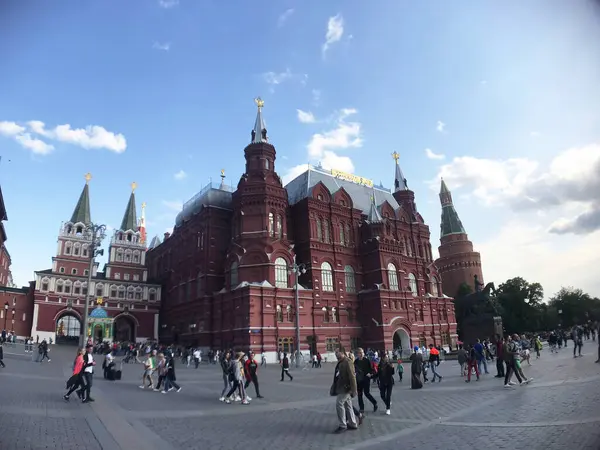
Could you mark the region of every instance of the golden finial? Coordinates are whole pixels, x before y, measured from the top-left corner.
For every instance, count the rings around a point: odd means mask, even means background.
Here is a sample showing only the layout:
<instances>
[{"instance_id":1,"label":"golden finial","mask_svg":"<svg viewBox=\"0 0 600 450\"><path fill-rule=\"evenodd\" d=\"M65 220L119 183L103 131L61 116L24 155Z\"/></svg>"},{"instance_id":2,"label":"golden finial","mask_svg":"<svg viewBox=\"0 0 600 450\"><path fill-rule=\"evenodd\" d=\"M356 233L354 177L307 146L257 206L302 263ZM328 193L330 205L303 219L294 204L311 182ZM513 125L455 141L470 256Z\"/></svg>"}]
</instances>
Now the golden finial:
<instances>
[{"instance_id":1,"label":"golden finial","mask_svg":"<svg viewBox=\"0 0 600 450\"><path fill-rule=\"evenodd\" d=\"M145 209L147 205L146 202L142 202L141 207L143 209Z\"/></svg>"},{"instance_id":2,"label":"golden finial","mask_svg":"<svg viewBox=\"0 0 600 450\"><path fill-rule=\"evenodd\" d=\"M132 194L133 193L134 193L137 187L137 183L135 181L131 183Z\"/></svg>"},{"instance_id":3,"label":"golden finial","mask_svg":"<svg viewBox=\"0 0 600 450\"><path fill-rule=\"evenodd\" d=\"M102 297L98 297L97 300L97 305L101 305L103 304L103 300Z\"/></svg>"},{"instance_id":4,"label":"golden finial","mask_svg":"<svg viewBox=\"0 0 600 450\"><path fill-rule=\"evenodd\" d=\"M220 174L221 172L221 178L225 178L225 169L221 169Z\"/></svg>"},{"instance_id":5,"label":"golden finial","mask_svg":"<svg viewBox=\"0 0 600 450\"><path fill-rule=\"evenodd\" d=\"M261 109L263 106L264 108L264 101L260 98L262 97L258 97L254 99L254 101L258 108Z\"/></svg>"},{"instance_id":6,"label":"golden finial","mask_svg":"<svg viewBox=\"0 0 600 450\"><path fill-rule=\"evenodd\" d=\"M391 155L393 159L397 162L399 159L400 155L395 151Z\"/></svg>"},{"instance_id":7,"label":"golden finial","mask_svg":"<svg viewBox=\"0 0 600 450\"><path fill-rule=\"evenodd\" d=\"M91 173L87 172L89 173L86 173L84 177L86 181L86 184L90 184L89 183L92 178L92 177Z\"/></svg>"}]
</instances>

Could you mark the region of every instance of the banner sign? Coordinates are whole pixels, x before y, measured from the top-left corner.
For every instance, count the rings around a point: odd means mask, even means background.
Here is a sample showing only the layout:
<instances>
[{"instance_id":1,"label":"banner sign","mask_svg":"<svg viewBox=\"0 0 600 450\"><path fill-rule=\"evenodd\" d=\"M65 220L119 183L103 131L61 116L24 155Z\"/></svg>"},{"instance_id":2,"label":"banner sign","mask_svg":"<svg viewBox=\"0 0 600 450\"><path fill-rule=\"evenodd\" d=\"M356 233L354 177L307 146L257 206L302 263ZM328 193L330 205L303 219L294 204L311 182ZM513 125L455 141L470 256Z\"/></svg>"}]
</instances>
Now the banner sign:
<instances>
[{"instance_id":1,"label":"banner sign","mask_svg":"<svg viewBox=\"0 0 600 450\"><path fill-rule=\"evenodd\" d=\"M373 181L362 177L344 172L337 170L332 170L331 172L333 176L340 179L373 188Z\"/></svg>"}]
</instances>

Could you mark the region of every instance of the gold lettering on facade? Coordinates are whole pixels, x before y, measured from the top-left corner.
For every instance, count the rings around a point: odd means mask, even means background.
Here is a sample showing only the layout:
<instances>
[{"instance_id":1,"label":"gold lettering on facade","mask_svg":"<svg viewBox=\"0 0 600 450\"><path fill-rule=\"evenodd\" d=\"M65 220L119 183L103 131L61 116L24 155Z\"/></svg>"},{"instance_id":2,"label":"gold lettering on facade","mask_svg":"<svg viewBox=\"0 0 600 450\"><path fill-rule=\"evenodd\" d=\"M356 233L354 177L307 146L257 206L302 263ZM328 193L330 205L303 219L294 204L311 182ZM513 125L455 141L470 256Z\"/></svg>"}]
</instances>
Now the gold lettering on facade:
<instances>
[{"instance_id":1,"label":"gold lettering on facade","mask_svg":"<svg viewBox=\"0 0 600 450\"><path fill-rule=\"evenodd\" d=\"M369 179L355 175L340 171L335 169L331 170L331 174L336 178L355 183L361 185L369 187L373 187L373 181Z\"/></svg>"}]
</instances>

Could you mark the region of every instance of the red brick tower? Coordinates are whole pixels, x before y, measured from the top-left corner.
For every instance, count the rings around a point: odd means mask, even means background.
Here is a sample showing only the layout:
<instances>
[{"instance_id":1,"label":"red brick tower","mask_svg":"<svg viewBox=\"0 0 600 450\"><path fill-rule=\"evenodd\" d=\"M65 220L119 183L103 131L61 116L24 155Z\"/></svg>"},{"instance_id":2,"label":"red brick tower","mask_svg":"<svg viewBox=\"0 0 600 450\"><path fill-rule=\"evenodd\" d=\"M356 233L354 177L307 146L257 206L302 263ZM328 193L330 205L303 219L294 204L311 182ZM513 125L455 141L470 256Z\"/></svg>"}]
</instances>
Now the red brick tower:
<instances>
[{"instance_id":1,"label":"red brick tower","mask_svg":"<svg viewBox=\"0 0 600 450\"><path fill-rule=\"evenodd\" d=\"M480 253L474 251L473 244L470 240L454 207L451 193L442 178L441 184L440 199L442 208L439 256L435 263L442 278L443 293L451 297L456 297L460 287L464 283L477 290L479 285L483 285L483 278Z\"/></svg>"}]
</instances>

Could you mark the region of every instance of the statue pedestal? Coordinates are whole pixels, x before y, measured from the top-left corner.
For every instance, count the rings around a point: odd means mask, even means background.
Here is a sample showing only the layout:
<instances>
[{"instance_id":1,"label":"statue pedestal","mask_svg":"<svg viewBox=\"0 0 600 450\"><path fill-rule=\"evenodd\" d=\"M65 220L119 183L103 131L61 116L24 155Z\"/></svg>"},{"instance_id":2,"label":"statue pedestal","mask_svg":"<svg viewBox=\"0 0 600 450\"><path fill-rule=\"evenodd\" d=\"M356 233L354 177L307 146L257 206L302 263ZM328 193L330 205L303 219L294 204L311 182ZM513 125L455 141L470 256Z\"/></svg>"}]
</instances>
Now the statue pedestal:
<instances>
[{"instance_id":1,"label":"statue pedestal","mask_svg":"<svg viewBox=\"0 0 600 450\"><path fill-rule=\"evenodd\" d=\"M495 340L496 333L503 337L503 331L502 318L491 314L482 314L475 316L471 316L464 319L461 328L461 338L464 344L474 344L478 339L485 340L483 339Z\"/></svg>"}]
</instances>

